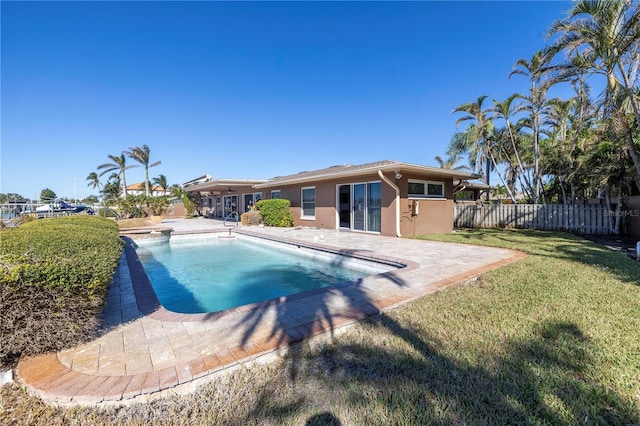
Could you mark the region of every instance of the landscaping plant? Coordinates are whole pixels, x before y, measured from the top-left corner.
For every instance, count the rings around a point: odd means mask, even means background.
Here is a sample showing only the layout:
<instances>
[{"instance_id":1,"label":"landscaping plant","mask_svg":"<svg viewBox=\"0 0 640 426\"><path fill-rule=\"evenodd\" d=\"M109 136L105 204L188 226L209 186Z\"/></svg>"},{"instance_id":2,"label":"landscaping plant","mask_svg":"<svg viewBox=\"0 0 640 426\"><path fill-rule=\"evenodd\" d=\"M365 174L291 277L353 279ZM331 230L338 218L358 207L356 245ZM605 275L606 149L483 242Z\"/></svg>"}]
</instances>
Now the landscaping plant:
<instances>
[{"instance_id":1,"label":"landscaping plant","mask_svg":"<svg viewBox=\"0 0 640 426\"><path fill-rule=\"evenodd\" d=\"M285 227L289 227L293 226L293 217L290 208L290 201L285 199L270 199L266 200L261 200L256 203L256 209L261 213L263 222L266 226Z\"/></svg>"},{"instance_id":2,"label":"landscaping plant","mask_svg":"<svg viewBox=\"0 0 640 426\"><path fill-rule=\"evenodd\" d=\"M117 225L111 220L89 216L72 216L61 218L37 220L1 230L0 263L2 270L0 277L0 366L12 366L21 355L32 355L56 350L75 345L90 338L98 323L98 318L108 286L120 257L123 245L119 238Z\"/></svg>"}]
</instances>

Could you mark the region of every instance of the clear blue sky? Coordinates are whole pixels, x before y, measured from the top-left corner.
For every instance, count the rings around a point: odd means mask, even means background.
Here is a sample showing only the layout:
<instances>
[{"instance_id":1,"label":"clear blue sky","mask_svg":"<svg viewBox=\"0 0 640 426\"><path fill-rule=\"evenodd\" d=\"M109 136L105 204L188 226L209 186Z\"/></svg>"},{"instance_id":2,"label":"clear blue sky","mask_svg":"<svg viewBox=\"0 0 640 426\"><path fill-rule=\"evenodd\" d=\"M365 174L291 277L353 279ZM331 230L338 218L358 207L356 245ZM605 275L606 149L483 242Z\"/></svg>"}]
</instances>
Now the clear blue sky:
<instances>
[{"instance_id":1,"label":"clear blue sky","mask_svg":"<svg viewBox=\"0 0 640 426\"><path fill-rule=\"evenodd\" d=\"M436 166L434 156L443 155L456 124L452 109L483 94L502 100L514 92L525 92L529 86L524 76L507 77L517 59L528 58L544 45L544 32L554 20L564 17L570 2L54 2L1 2L1 171L0 192L35 197L47 186L60 196L81 198L98 192L88 187L86 177L111 155L146 143L151 149L151 161L161 160L163 164L150 170L151 178L164 173L170 184L181 183L206 173L218 178L265 178L346 163L356 164L387 159ZM144 181L144 170L140 168L128 170L127 183Z\"/></svg>"}]
</instances>

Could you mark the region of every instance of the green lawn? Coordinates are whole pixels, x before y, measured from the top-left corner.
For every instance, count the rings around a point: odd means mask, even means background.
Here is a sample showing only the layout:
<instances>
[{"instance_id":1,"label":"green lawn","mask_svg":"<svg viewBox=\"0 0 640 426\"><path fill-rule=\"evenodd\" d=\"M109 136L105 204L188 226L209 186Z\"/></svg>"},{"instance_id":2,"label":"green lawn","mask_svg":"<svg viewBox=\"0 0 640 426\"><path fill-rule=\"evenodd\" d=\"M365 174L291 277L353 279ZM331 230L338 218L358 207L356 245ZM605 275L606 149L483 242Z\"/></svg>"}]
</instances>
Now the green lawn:
<instances>
[{"instance_id":1,"label":"green lawn","mask_svg":"<svg viewBox=\"0 0 640 426\"><path fill-rule=\"evenodd\" d=\"M2 388L0 422L11 423L16 419L35 424L82 424L91 423L146 424L150 422L169 424L419 424L640 424L640 264L617 252L566 234L519 231L484 230L459 232L431 239L515 248L531 254L526 258L459 286L453 287L367 320L339 335L330 345L310 345L276 363L239 369L200 388L195 394L121 408L65 410L44 405L15 386Z\"/></svg>"}]
</instances>

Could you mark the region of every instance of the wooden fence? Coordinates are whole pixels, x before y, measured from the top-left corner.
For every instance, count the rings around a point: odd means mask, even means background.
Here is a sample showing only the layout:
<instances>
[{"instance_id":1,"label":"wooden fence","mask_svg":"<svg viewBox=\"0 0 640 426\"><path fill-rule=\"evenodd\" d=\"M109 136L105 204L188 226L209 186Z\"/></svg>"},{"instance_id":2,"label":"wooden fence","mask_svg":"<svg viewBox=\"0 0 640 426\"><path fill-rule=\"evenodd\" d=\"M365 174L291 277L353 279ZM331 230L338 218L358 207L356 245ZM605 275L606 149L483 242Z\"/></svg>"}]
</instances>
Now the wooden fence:
<instances>
[{"instance_id":1,"label":"wooden fence","mask_svg":"<svg viewBox=\"0 0 640 426\"><path fill-rule=\"evenodd\" d=\"M610 216L614 214L603 205L560 205L538 204L510 204L476 205L454 204L454 227L463 228L515 228L549 230L556 230L591 235L610 233L609 224Z\"/></svg>"}]
</instances>

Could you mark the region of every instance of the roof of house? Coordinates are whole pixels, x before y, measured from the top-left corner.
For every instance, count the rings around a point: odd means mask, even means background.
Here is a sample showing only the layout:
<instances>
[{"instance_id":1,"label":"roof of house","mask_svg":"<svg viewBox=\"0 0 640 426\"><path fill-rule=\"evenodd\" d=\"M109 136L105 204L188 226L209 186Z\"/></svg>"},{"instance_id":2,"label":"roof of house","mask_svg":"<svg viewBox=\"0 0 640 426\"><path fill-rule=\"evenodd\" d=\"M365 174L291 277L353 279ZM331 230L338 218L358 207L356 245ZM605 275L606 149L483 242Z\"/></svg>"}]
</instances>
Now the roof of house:
<instances>
[{"instance_id":1,"label":"roof of house","mask_svg":"<svg viewBox=\"0 0 640 426\"><path fill-rule=\"evenodd\" d=\"M262 183L266 182L266 180L259 180L237 179L216 179L212 178L210 180L192 185L188 187L188 191L220 191L221 189L242 186L252 186Z\"/></svg>"},{"instance_id":2,"label":"roof of house","mask_svg":"<svg viewBox=\"0 0 640 426\"><path fill-rule=\"evenodd\" d=\"M315 181L319 181L375 173L379 170L383 172L409 172L423 174L427 174L434 177L440 177L464 179L474 179L479 177L479 175L468 172L434 167L424 166L389 160L375 162L358 165L338 165L322 169L310 171L305 171L290 175L275 177L263 183L256 184L254 188L265 188L283 185L297 184Z\"/></svg>"},{"instance_id":3,"label":"roof of house","mask_svg":"<svg viewBox=\"0 0 640 426\"><path fill-rule=\"evenodd\" d=\"M144 182L139 182L129 185L126 186L127 190L132 190L145 191L145 186ZM150 185L149 189L151 190L149 191L164 191L162 187L154 185Z\"/></svg>"},{"instance_id":4,"label":"roof of house","mask_svg":"<svg viewBox=\"0 0 640 426\"><path fill-rule=\"evenodd\" d=\"M454 185L457 185L461 187L460 190L468 189L469 190L492 190L497 188L492 185L488 185L484 182L472 181L460 180L462 181L454 182Z\"/></svg>"},{"instance_id":5,"label":"roof of house","mask_svg":"<svg viewBox=\"0 0 640 426\"><path fill-rule=\"evenodd\" d=\"M192 179L182 184L183 187L186 187L194 185L201 183L206 182L212 179L212 178L209 174L205 174L194 179Z\"/></svg>"}]
</instances>

